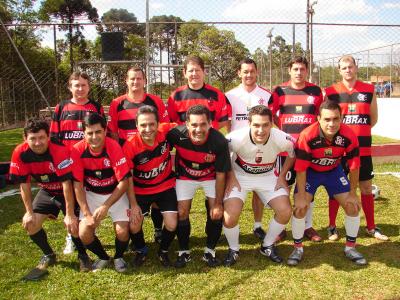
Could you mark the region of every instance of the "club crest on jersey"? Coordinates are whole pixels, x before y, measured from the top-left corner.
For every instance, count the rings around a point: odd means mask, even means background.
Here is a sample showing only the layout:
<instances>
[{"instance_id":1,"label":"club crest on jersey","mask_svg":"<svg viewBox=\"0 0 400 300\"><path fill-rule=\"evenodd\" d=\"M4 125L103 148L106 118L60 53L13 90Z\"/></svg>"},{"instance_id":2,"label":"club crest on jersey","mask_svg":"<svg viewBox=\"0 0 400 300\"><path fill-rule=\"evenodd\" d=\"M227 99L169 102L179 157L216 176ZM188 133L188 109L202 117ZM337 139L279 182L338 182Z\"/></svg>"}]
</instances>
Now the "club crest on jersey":
<instances>
[{"instance_id":1,"label":"club crest on jersey","mask_svg":"<svg viewBox=\"0 0 400 300\"><path fill-rule=\"evenodd\" d=\"M266 101L262 98L261 97L258 101L258 104L261 105L265 105Z\"/></svg>"},{"instance_id":2,"label":"club crest on jersey","mask_svg":"<svg viewBox=\"0 0 400 300\"><path fill-rule=\"evenodd\" d=\"M362 102L368 101L367 100L367 95L363 94L359 93L361 94L358 94L357 99Z\"/></svg>"},{"instance_id":3,"label":"club crest on jersey","mask_svg":"<svg viewBox=\"0 0 400 300\"><path fill-rule=\"evenodd\" d=\"M311 95L309 96L308 96L306 101L310 104L314 104L315 98L315 97Z\"/></svg>"},{"instance_id":4,"label":"club crest on jersey","mask_svg":"<svg viewBox=\"0 0 400 300\"><path fill-rule=\"evenodd\" d=\"M192 168L195 169L199 169L199 164L197 163L192 163Z\"/></svg>"},{"instance_id":5,"label":"club crest on jersey","mask_svg":"<svg viewBox=\"0 0 400 300\"><path fill-rule=\"evenodd\" d=\"M261 163L262 161L262 154L263 154L262 152L258 150L256 153L255 158L255 162L257 163Z\"/></svg>"},{"instance_id":6,"label":"club crest on jersey","mask_svg":"<svg viewBox=\"0 0 400 300\"><path fill-rule=\"evenodd\" d=\"M344 140L342 136L337 136L335 140L335 144L340 146L344 146Z\"/></svg>"},{"instance_id":7,"label":"club crest on jersey","mask_svg":"<svg viewBox=\"0 0 400 300\"><path fill-rule=\"evenodd\" d=\"M296 113L301 113L302 111L302 106L296 106L295 109Z\"/></svg>"},{"instance_id":8,"label":"club crest on jersey","mask_svg":"<svg viewBox=\"0 0 400 300\"><path fill-rule=\"evenodd\" d=\"M49 182L49 178L48 175L41 175L40 178L42 182Z\"/></svg>"},{"instance_id":9,"label":"club crest on jersey","mask_svg":"<svg viewBox=\"0 0 400 300\"><path fill-rule=\"evenodd\" d=\"M95 174L97 178L101 179L102 177L102 172L98 170L94 172L96 173Z\"/></svg>"},{"instance_id":10,"label":"club crest on jersey","mask_svg":"<svg viewBox=\"0 0 400 300\"><path fill-rule=\"evenodd\" d=\"M56 171L52 162L50 162L49 165L49 169L51 172L55 172Z\"/></svg>"},{"instance_id":11,"label":"club crest on jersey","mask_svg":"<svg viewBox=\"0 0 400 300\"><path fill-rule=\"evenodd\" d=\"M77 128L80 130L84 129L83 128L82 122L80 121L78 121L77 124Z\"/></svg>"},{"instance_id":12,"label":"club crest on jersey","mask_svg":"<svg viewBox=\"0 0 400 300\"><path fill-rule=\"evenodd\" d=\"M214 99L210 98L211 99L207 99L209 100L207 101L210 108L213 107L214 103Z\"/></svg>"},{"instance_id":13,"label":"club crest on jersey","mask_svg":"<svg viewBox=\"0 0 400 300\"><path fill-rule=\"evenodd\" d=\"M110 167L111 163L109 159L105 158L103 162L103 163L105 167Z\"/></svg>"},{"instance_id":14,"label":"club crest on jersey","mask_svg":"<svg viewBox=\"0 0 400 300\"><path fill-rule=\"evenodd\" d=\"M333 154L332 148L328 148L324 150L324 155L327 156L332 156Z\"/></svg>"},{"instance_id":15,"label":"club crest on jersey","mask_svg":"<svg viewBox=\"0 0 400 300\"><path fill-rule=\"evenodd\" d=\"M208 153L204 158L205 162L208 162L209 163L214 161L215 159L215 155Z\"/></svg>"},{"instance_id":16,"label":"club crest on jersey","mask_svg":"<svg viewBox=\"0 0 400 300\"><path fill-rule=\"evenodd\" d=\"M351 112L355 112L356 110L356 104L349 104L348 107L348 111Z\"/></svg>"},{"instance_id":17,"label":"club crest on jersey","mask_svg":"<svg viewBox=\"0 0 400 300\"><path fill-rule=\"evenodd\" d=\"M165 143L164 143L161 148L161 154L164 154L166 152L167 148L167 144Z\"/></svg>"}]
</instances>

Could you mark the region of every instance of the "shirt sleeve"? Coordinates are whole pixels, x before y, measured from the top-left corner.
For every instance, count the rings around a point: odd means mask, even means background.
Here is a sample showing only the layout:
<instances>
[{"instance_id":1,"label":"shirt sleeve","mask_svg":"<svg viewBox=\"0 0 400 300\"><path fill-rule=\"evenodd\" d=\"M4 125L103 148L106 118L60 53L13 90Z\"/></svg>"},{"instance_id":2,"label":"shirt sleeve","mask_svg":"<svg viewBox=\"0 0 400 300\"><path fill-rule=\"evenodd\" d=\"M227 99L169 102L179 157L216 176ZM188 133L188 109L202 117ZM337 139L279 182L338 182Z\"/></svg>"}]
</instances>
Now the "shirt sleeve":
<instances>
[{"instance_id":1,"label":"shirt sleeve","mask_svg":"<svg viewBox=\"0 0 400 300\"><path fill-rule=\"evenodd\" d=\"M107 127L111 134L112 133L116 133L118 132L118 128L117 121L118 123L117 107L118 103L116 101L112 101L109 108L108 121Z\"/></svg>"},{"instance_id":2,"label":"shirt sleeve","mask_svg":"<svg viewBox=\"0 0 400 300\"><path fill-rule=\"evenodd\" d=\"M228 142L224 137L219 144L216 160L215 164L215 168L216 172L229 172L231 169L231 161L228 146Z\"/></svg>"},{"instance_id":3,"label":"shirt sleeve","mask_svg":"<svg viewBox=\"0 0 400 300\"><path fill-rule=\"evenodd\" d=\"M220 107L219 111L216 112L216 120L219 122L224 122L230 120L232 117L232 109L229 101L225 95L221 92L221 94L219 97Z\"/></svg>"},{"instance_id":4,"label":"shirt sleeve","mask_svg":"<svg viewBox=\"0 0 400 300\"><path fill-rule=\"evenodd\" d=\"M124 154L127 160L128 165L130 169L133 169L134 167L133 159L134 157L134 152L133 145L132 145L130 140L129 140L125 142L122 148Z\"/></svg>"},{"instance_id":5,"label":"shirt sleeve","mask_svg":"<svg viewBox=\"0 0 400 300\"><path fill-rule=\"evenodd\" d=\"M59 139L60 125L60 121L59 117L60 111L60 105L55 106L55 110L52 115L52 120L50 124L50 128L49 133L50 131L50 139L55 142L59 143L60 137Z\"/></svg>"},{"instance_id":6,"label":"shirt sleeve","mask_svg":"<svg viewBox=\"0 0 400 300\"><path fill-rule=\"evenodd\" d=\"M352 131L353 130L349 129L349 135L350 141L349 145L345 148L346 153L346 157L348 166L350 170L354 170L359 168L360 166L359 145L357 137Z\"/></svg>"},{"instance_id":7,"label":"shirt sleeve","mask_svg":"<svg viewBox=\"0 0 400 300\"><path fill-rule=\"evenodd\" d=\"M80 155L80 153L79 149L74 146L71 151L71 156L72 162L74 165L73 169L72 170L73 178L74 180L79 182L83 182L84 178L84 169Z\"/></svg>"},{"instance_id":8,"label":"shirt sleeve","mask_svg":"<svg viewBox=\"0 0 400 300\"><path fill-rule=\"evenodd\" d=\"M159 117L159 122L163 122L166 123L170 121L169 115L164 103L161 98L158 98L156 103Z\"/></svg>"},{"instance_id":9,"label":"shirt sleeve","mask_svg":"<svg viewBox=\"0 0 400 300\"><path fill-rule=\"evenodd\" d=\"M175 106L175 102L174 97L175 93L173 93L169 98L167 104L167 111L169 118L172 122L179 122L179 117L176 111Z\"/></svg>"},{"instance_id":10,"label":"shirt sleeve","mask_svg":"<svg viewBox=\"0 0 400 300\"><path fill-rule=\"evenodd\" d=\"M299 172L306 171L309 166L310 166L312 157L311 150L308 144L308 142L306 136L303 131L300 135L296 143L295 148L296 159L294 169Z\"/></svg>"},{"instance_id":11,"label":"shirt sleeve","mask_svg":"<svg viewBox=\"0 0 400 300\"><path fill-rule=\"evenodd\" d=\"M13 152L11 160L9 174L10 172L10 180L15 183L25 183L30 182L30 177L29 170L26 165L22 161L20 157L20 152L18 146Z\"/></svg>"},{"instance_id":12,"label":"shirt sleeve","mask_svg":"<svg viewBox=\"0 0 400 300\"><path fill-rule=\"evenodd\" d=\"M67 180L72 179L73 162L71 158L70 159L70 154L68 150L65 146L55 146L54 153L52 153L52 157L54 154L54 161L56 168L55 168L57 176L58 176L60 181L64 181Z\"/></svg>"},{"instance_id":13,"label":"shirt sleeve","mask_svg":"<svg viewBox=\"0 0 400 300\"><path fill-rule=\"evenodd\" d=\"M107 151L111 161L115 176L118 181L121 181L126 178L130 175L130 169L126 158L121 148L118 143L112 140L110 141L113 142L109 144L108 151Z\"/></svg>"}]
</instances>

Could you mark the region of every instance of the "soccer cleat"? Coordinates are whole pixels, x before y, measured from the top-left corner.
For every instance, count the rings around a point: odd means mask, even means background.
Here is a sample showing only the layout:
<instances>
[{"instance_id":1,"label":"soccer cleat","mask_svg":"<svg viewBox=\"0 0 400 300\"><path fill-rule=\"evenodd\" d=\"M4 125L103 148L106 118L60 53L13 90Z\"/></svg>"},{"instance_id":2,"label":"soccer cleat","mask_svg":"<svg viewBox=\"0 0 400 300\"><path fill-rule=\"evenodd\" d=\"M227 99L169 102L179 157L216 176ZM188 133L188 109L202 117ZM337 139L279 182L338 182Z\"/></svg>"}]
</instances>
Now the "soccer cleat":
<instances>
[{"instance_id":1,"label":"soccer cleat","mask_svg":"<svg viewBox=\"0 0 400 300\"><path fill-rule=\"evenodd\" d=\"M154 240L157 244L161 244L162 236L162 229L160 229L156 228L154 232Z\"/></svg>"},{"instance_id":2,"label":"soccer cleat","mask_svg":"<svg viewBox=\"0 0 400 300\"><path fill-rule=\"evenodd\" d=\"M82 256L78 255L78 258L80 266L80 272L88 272L92 270L92 262L88 255Z\"/></svg>"},{"instance_id":3,"label":"soccer cleat","mask_svg":"<svg viewBox=\"0 0 400 300\"><path fill-rule=\"evenodd\" d=\"M322 238L312 226L304 231L304 236L306 236L310 241L315 242L321 242L322 240Z\"/></svg>"},{"instance_id":4,"label":"soccer cleat","mask_svg":"<svg viewBox=\"0 0 400 300\"><path fill-rule=\"evenodd\" d=\"M47 276L48 272L47 267L55 264L56 262L56 256L53 252L52 254L42 256L37 266L33 269L26 275L22 278L22 280L29 281L36 281L42 279L46 274Z\"/></svg>"},{"instance_id":5,"label":"soccer cleat","mask_svg":"<svg viewBox=\"0 0 400 300\"><path fill-rule=\"evenodd\" d=\"M290 266L294 266L298 265L301 260L302 260L303 254L303 250L300 248L295 247L293 251L289 256L287 262L288 265Z\"/></svg>"},{"instance_id":6,"label":"soccer cleat","mask_svg":"<svg viewBox=\"0 0 400 300\"><path fill-rule=\"evenodd\" d=\"M328 239L331 241L335 241L339 240L339 235L336 227L330 227L332 226L328 227L327 232L328 230Z\"/></svg>"},{"instance_id":7,"label":"soccer cleat","mask_svg":"<svg viewBox=\"0 0 400 300\"><path fill-rule=\"evenodd\" d=\"M388 241L389 240L388 236L384 235L378 227L373 228L375 229L369 230L366 227L366 231L368 235L377 239L378 240L384 241Z\"/></svg>"},{"instance_id":8,"label":"soccer cleat","mask_svg":"<svg viewBox=\"0 0 400 300\"><path fill-rule=\"evenodd\" d=\"M46 270L48 266L51 266L55 264L57 259L56 260L56 255L55 253L51 253L53 254L43 255L41 258L38 265L37 264L36 268L44 270L45 268Z\"/></svg>"},{"instance_id":9,"label":"soccer cleat","mask_svg":"<svg viewBox=\"0 0 400 300\"><path fill-rule=\"evenodd\" d=\"M219 261L213 254L209 252L205 252L202 258L202 260L206 262L209 267L216 267L220 265L221 265L220 259Z\"/></svg>"},{"instance_id":10,"label":"soccer cleat","mask_svg":"<svg viewBox=\"0 0 400 300\"><path fill-rule=\"evenodd\" d=\"M175 267L177 268L181 268L185 267L187 263L191 261L191 257L189 253L183 252L185 253L183 253L179 255L178 253L177 259L175 263Z\"/></svg>"},{"instance_id":11,"label":"soccer cleat","mask_svg":"<svg viewBox=\"0 0 400 300\"><path fill-rule=\"evenodd\" d=\"M350 249L344 251L346 257L355 263L356 265L360 265L360 266L368 264L367 263L367 262L363 255L354 248L350 248Z\"/></svg>"},{"instance_id":12,"label":"soccer cleat","mask_svg":"<svg viewBox=\"0 0 400 300\"><path fill-rule=\"evenodd\" d=\"M275 243L278 243L283 241L283 239L284 241L287 235L286 229L284 229L278 236L275 241Z\"/></svg>"},{"instance_id":13,"label":"soccer cleat","mask_svg":"<svg viewBox=\"0 0 400 300\"><path fill-rule=\"evenodd\" d=\"M223 262L224 266L231 266L235 264L239 258L239 251L236 251L229 248L228 253Z\"/></svg>"},{"instance_id":14,"label":"soccer cleat","mask_svg":"<svg viewBox=\"0 0 400 300\"><path fill-rule=\"evenodd\" d=\"M263 227L258 227L254 229L253 232L256 237L262 241L265 237L266 233L262 228Z\"/></svg>"},{"instance_id":15,"label":"soccer cleat","mask_svg":"<svg viewBox=\"0 0 400 300\"><path fill-rule=\"evenodd\" d=\"M41 279L49 273L47 269L44 269L34 268L26 275L22 278L22 280L27 281L37 281Z\"/></svg>"},{"instance_id":16,"label":"soccer cleat","mask_svg":"<svg viewBox=\"0 0 400 300\"><path fill-rule=\"evenodd\" d=\"M168 251L159 250L158 253L158 257L160 262L162 266L166 267L170 267L171 266L171 262L169 258Z\"/></svg>"},{"instance_id":17,"label":"soccer cleat","mask_svg":"<svg viewBox=\"0 0 400 300\"><path fill-rule=\"evenodd\" d=\"M125 260L121 257L122 258L114 258L114 266L115 270L119 273L124 273L128 270L128 266Z\"/></svg>"},{"instance_id":18,"label":"soccer cleat","mask_svg":"<svg viewBox=\"0 0 400 300\"><path fill-rule=\"evenodd\" d=\"M70 234L69 233L66 237L66 242L65 247L63 251L63 254L68 255L68 254L72 254L75 250L75 246L72 240L72 238Z\"/></svg>"},{"instance_id":19,"label":"soccer cleat","mask_svg":"<svg viewBox=\"0 0 400 300\"><path fill-rule=\"evenodd\" d=\"M96 272L100 270L104 269L108 267L110 263L110 259L106 260L99 259L93 263L92 268L92 272Z\"/></svg>"},{"instance_id":20,"label":"soccer cleat","mask_svg":"<svg viewBox=\"0 0 400 300\"><path fill-rule=\"evenodd\" d=\"M145 261L146 261L147 257L147 251L136 251L136 254L132 262L134 266L138 267L142 266Z\"/></svg>"},{"instance_id":21,"label":"soccer cleat","mask_svg":"<svg viewBox=\"0 0 400 300\"><path fill-rule=\"evenodd\" d=\"M276 263L282 263L283 259L278 255L275 245L271 245L266 247L262 246L261 245L260 252L261 254L267 257L269 257L270 260Z\"/></svg>"}]
</instances>

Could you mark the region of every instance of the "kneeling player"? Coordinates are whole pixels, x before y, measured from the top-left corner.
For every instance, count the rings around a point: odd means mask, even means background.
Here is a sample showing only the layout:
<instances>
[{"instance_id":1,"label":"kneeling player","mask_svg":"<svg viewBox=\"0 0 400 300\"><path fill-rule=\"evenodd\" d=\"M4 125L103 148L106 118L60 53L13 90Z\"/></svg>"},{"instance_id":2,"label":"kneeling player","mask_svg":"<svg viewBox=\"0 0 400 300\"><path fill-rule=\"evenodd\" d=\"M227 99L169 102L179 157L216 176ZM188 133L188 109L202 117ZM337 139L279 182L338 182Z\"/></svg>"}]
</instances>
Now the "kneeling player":
<instances>
[{"instance_id":1,"label":"kneeling player","mask_svg":"<svg viewBox=\"0 0 400 300\"><path fill-rule=\"evenodd\" d=\"M159 117L156 108L146 105L139 108L136 118L136 126L139 134L135 135L124 144L123 149L133 172L133 186L129 185L128 198L135 198L144 216L149 213L151 204L155 203L162 213L164 226L162 230L161 241L158 256L162 265L166 267L170 266L170 262L168 254L169 247L174 238L177 224L177 199L175 189L175 175L172 169L172 162L170 152L171 148L166 139L166 132L176 124L163 123L159 127ZM133 263L137 266L142 265L146 258L148 250L144 238L142 228L143 216L138 223L131 223L130 227L134 246L137 253Z\"/></svg>"},{"instance_id":2,"label":"kneeling player","mask_svg":"<svg viewBox=\"0 0 400 300\"><path fill-rule=\"evenodd\" d=\"M295 170L297 170L294 211L292 221L292 229L295 249L288 258L288 265L297 265L303 257L303 246L302 242L305 224L304 218L309 205L317 189L321 185L325 187L330 197L334 197L338 201L345 211L346 246L344 251L347 258L359 265L364 265L368 262L355 248L356 239L360 224L358 199L356 193L360 163L357 137L347 125L341 123L341 108L336 102L326 101L321 104L319 111L318 121L302 131L297 142ZM348 181L340 162L344 155L346 155L350 171Z\"/></svg>"},{"instance_id":3,"label":"kneeling player","mask_svg":"<svg viewBox=\"0 0 400 300\"><path fill-rule=\"evenodd\" d=\"M270 206L276 214L270 223L268 231L262 242L260 253L268 257L274 262L281 263L282 259L277 253L274 242L291 218L291 209L287 184L285 178L287 172L294 163L294 143L292 138L285 133L272 127L272 113L265 105L258 105L249 110L249 126L230 133L227 137L232 155L232 171L228 173L227 187L224 202L224 225L223 229L229 245L229 251L224 261L224 265L229 266L234 264L239 256L239 219L247 193L253 191L258 195L264 204ZM280 152L287 152L288 156L278 178L274 171L274 167L277 157Z\"/></svg>"},{"instance_id":4,"label":"kneeling player","mask_svg":"<svg viewBox=\"0 0 400 300\"><path fill-rule=\"evenodd\" d=\"M110 258L95 234L96 229L109 213L113 221L116 234L114 264L116 271L124 273L127 269L127 265L123 258L124 253L129 242L129 219L128 215L129 203L126 193L130 171L125 157L119 144L111 138L106 137L106 120L96 112L84 117L83 127L84 133L84 139L72 147L71 157L74 162L73 174L74 178L74 188L77 200L80 206L80 213L79 236L88 249L100 258L93 265L93 271L105 268L110 264Z\"/></svg>"},{"instance_id":5,"label":"kneeling player","mask_svg":"<svg viewBox=\"0 0 400 300\"><path fill-rule=\"evenodd\" d=\"M27 280L36 280L48 272L46 270L49 265L53 265L56 261L56 255L48 242L46 234L42 226L43 222L48 218L57 218L61 209L65 217L64 222L78 250L78 257L80 261L82 271L86 271L90 261L81 242L78 237L78 225L77 218L74 213L74 199L72 185L71 181L72 177L72 172L70 156L67 147L49 142L49 126L45 121L32 119L27 121L24 130L24 136L25 142L17 146L13 153L11 163L10 173L11 179L20 183L21 196L25 206L26 212L23 218L23 226L27 231L33 242L42 250L44 255L41 259L37 267L30 272L25 278ZM31 176L37 181L40 187L40 189L32 202L31 182Z\"/></svg>"}]
</instances>

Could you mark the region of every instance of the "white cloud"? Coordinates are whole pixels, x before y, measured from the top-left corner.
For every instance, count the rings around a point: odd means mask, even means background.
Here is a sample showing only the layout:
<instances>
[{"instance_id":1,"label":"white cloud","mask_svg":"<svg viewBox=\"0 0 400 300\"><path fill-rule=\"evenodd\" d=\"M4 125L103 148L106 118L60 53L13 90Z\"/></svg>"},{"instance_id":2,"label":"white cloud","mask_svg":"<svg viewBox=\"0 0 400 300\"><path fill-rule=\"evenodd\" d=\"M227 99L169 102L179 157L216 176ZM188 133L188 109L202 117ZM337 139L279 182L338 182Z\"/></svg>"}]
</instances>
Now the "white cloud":
<instances>
[{"instance_id":1,"label":"white cloud","mask_svg":"<svg viewBox=\"0 0 400 300\"><path fill-rule=\"evenodd\" d=\"M388 2L390 3L385 3L383 6L383 8L388 9L400 9L400 3L394 3Z\"/></svg>"},{"instance_id":2,"label":"white cloud","mask_svg":"<svg viewBox=\"0 0 400 300\"><path fill-rule=\"evenodd\" d=\"M164 8L165 6L165 4L158 2L150 2L150 8L154 10L159 10Z\"/></svg>"}]
</instances>

